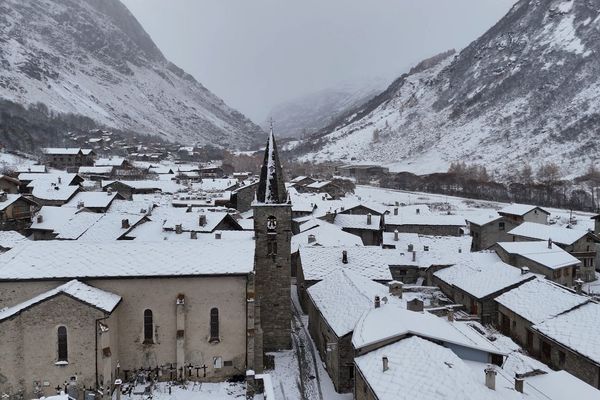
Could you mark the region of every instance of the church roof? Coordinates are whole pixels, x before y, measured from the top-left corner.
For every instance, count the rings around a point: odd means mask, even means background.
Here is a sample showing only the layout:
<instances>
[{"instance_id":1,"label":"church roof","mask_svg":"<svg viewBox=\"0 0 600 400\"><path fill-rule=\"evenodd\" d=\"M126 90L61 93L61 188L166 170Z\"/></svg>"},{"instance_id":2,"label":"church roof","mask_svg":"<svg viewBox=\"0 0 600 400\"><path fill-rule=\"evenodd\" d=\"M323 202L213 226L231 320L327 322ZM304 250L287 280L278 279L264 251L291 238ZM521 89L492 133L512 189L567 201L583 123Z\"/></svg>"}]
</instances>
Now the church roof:
<instances>
[{"instance_id":1,"label":"church roof","mask_svg":"<svg viewBox=\"0 0 600 400\"><path fill-rule=\"evenodd\" d=\"M265 152L263 164L261 170L259 183L256 195L257 203L270 204L283 204L287 203L287 194L284 183L282 170L278 154L272 127L271 128Z\"/></svg>"}]
</instances>

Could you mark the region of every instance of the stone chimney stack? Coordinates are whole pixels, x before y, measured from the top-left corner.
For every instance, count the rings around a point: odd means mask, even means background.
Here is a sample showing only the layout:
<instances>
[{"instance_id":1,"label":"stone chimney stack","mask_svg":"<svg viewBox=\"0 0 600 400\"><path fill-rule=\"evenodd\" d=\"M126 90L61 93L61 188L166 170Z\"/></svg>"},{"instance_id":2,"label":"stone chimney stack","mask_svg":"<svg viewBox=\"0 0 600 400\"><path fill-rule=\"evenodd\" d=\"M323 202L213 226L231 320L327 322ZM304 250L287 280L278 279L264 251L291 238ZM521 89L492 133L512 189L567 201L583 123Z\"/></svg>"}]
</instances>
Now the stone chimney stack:
<instances>
[{"instance_id":1,"label":"stone chimney stack","mask_svg":"<svg viewBox=\"0 0 600 400\"><path fill-rule=\"evenodd\" d=\"M175 226L175 230L176 234L181 234L183 231L182 224L176 224Z\"/></svg>"},{"instance_id":2,"label":"stone chimney stack","mask_svg":"<svg viewBox=\"0 0 600 400\"><path fill-rule=\"evenodd\" d=\"M416 260L416 251L412 251L412 261L415 262Z\"/></svg>"},{"instance_id":3,"label":"stone chimney stack","mask_svg":"<svg viewBox=\"0 0 600 400\"><path fill-rule=\"evenodd\" d=\"M449 322L453 322L455 318L454 317L454 310L451 308L449 308L448 311L447 318Z\"/></svg>"},{"instance_id":4,"label":"stone chimney stack","mask_svg":"<svg viewBox=\"0 0 600 400\"><path fill-rule=\"evenodd\" d=\"M215 232L215 238L216 240L220 240L222 237L222 236L221 232Z\"/></svg>"},{"instance_id":5,"label":"stone chimney stack","mask_svg":"<svg viewBox=\"0 0 600 400\"><path fill-rule=\"evenodd\" d=\"M407 302L407 310L415 312L422 312L424 309L424 304L422 300L416 298L412 300Z\"/></svg>"},{"instance_id":6,"label":"stone chimney stack","mask_svg":"<svg viewBox=\"0 0 600 400\"><path fill-rule=\"evenodd\" d=\"M308 242L309 244L317 242L316 241L316 236L313 234L309 234L308 237Z\"/></svg>"},{"instance_id":7,"label":"stone chimney stack","mask_svg":"<svg viewBox=\"0 0 600 400\"><path fill-rule=\"evenodd\" d=\"M130 224L128 219L123 219L122 222L122 229L128 229L130 228Z\"/></svg>"},{"instance_id":8,"label":"stone chimney stack","mask_svg":"<svg viewBox=\"0 0 600 400\"><path fill-rule=\"evenodd\" d=\"M207 223L207 219L205 214L200 214L199 217L199 225L201 226L205 226Z\"/></svg>"},{"instance_id":9,"label":"stone chimney stack","mask_svg":"<svg viewBox=\"0 0 600 400\"><path fill-rule=\"evenodd\" d=\"M389 361L387 356L383 356L382 358L382 362L383 372L387 372L385 371L389 370Z\"/></svg>"},{"instance_id":10,"label":"stone chimney stack","mask_svg":"<svg viewBox=\"0 0 600 400\"><path fill-rule=\"evenodd\" d=\"M62 179L59 175L58 180L58 184L61 184L62 183Z\"/></svg>"},{"instance_id":11,"label":"stone chimney stack","mask_svg":"<svg viewBox=\"0 0 600 400\"><path fill-rule=\"evenodd\" d=\"M346 250L343 250L342 253L342 262L343 264L347 264L348 262L348 255Z\"/></svg>"},{"instance_id":12,"label":"stone chimney stack","mask_svg":"<svg viewBox=\"0 0 600 400\"><path fill-rule=\"evenodd\" d=\"M372 216L369 212L367 215L367 225L371 225L372 223Z\"/></svg>"},{"instance_id":13,"label":"stone chimney stack","mask_svg":"<svg viewBox=\"0 0 600 400\"><path fill-rule=\"evenodd\" d=\"M523 393L524 391L524 380L522 377L516 376L515 379L515 390L520 393Z\"/></svg>"},{"instance_id":14,"label":"stone chimney stack","mask_svg":"<svg viewBox=\"0 0 600 400\"><path fill-rule=\"evenodd\" d=\"M38 214L36 218L37 223L42 223L43 221L43 216L42 214Z\"/></svg>"},{"instance_id":15,"label":"stone chimney stack","mask_svg":"<svg viewBox=\"0 0 600 400\"><path fill-rule=\"evenodd\" d=\"M574 281L576 290L577 293L580 294L582 293L583 286L583 282L584 283L582 279L579 278Z\"/></svg>"},{"instance_id":16,"label":"stone chimney stack","mask_svg":"<svg viewBox=\"0 0 600 400\"><path fill-rule=\"evenodd\" d=\"M529 268L527 267L521 267L521 274L524 275L530 272Z\"/></svg>"},{"instance_id":17,"label":"stone chimney stack","mask_svg":"<svg viewBox=\"0 0 600 400\"><path fill-rule=\"evenodd\" d=\"M395 207L394 210L394 215L397 216L399 211L398 207Z\"/></svg>"},{"instance_id":18,"label":"stone chimney stack","mask_svg":"<svg viewBox=\"0 0 600 400\"><path fill-rule=\"evenodd\" d=\"M397 296L398 298L402 298L403 294L403 282L397 281L393 281L388 283L388 285L389 293L394 296Z\"/></svg>"},{"instance_id":19,"label":"stone chimney stack","mask_svg":"<svg viewBox=\"0 0 600 400\"><path fill-rule=\"evenodd\" d=\"M193 240L197 239L197 232L195 231L191 231L190 234L190 239L195 239Z\"/></svg>"},{"instance_id":20,"label":"stone chimney stack","mask_svg":"<svg viewBox=\"0 0 600 400\"><path fill-rule=\"evenodd\" d=\"M381 301L379 296L375 296L374 301L374 307L376 308L380 308L381 304Z\"/></svg>"},{"instance_id":21,"label":"stone chimney stack","mask_svg":"<svg viewBox=\"0 0 600 400\"><path fill-rule=\"evenodd\" d=\"M495 390L496 382L496 376L497 372L494 367L490 365L484 370L485 374L485 386L492 390Z\"/></svg>"},{"instance_id":22,"label":"stone chimney stack","mask_svg":"<svg viewBox=\"0 0 600 400\"><path fill-rule=\"evenodd\" d=\"M398 241L399 239L399 233L397 229L395 230L394 231L394 241Z\"/></svg>"},{"instance_id":23,"label":"stone chimney stack","mask_svg":"<svg viewBox=\"0 0 600 400\"><path fill-rule=\"evenodd\" d=\"M548 249L552 249L553 242L551 238L549 238L548 241Z\"/></svg>"},{"instance_id":24,"label":"stone chimney stack","mask_svg":"<svg viewBox=\"0 0 600 400\"><path fill-rule=\"evenodd\" d=\"M413 244L408 244L408 252L412 252L414 247Z\"/></svg>"},{"instance_id":25,"label":"stone chimney stack","mask_svg":"<svg viewBox=\"0 0 600 400\"><path fill-rule=\"evenodd\" d=\"M420 214L420 210L418 207L416 210L416 214L419 215Z\"/></svg>"}]
</instances>

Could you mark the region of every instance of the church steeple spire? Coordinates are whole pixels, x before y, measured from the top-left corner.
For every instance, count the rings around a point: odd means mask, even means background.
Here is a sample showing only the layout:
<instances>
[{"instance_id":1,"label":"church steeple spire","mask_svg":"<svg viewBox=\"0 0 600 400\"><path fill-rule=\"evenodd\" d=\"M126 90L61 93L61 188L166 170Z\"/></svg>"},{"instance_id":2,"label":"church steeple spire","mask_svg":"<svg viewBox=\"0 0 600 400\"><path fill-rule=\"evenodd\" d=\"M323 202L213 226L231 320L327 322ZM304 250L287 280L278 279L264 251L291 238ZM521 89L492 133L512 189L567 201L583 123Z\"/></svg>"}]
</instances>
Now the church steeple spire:
<instances>
[{"instance_id":1,"label":"church steeple spire","mask_svg":"<svg viewBox=\"0 0 600 400\"><path fill-rule=\"evenodd\" d=\"M269 204L285 204L287 201L287 195L284 183L282 170L278 154L273 131L273 125L271 120L271 125L264 157L263 165L262 165L256 199L258 203Z\"/></svg>"}]
</instances>

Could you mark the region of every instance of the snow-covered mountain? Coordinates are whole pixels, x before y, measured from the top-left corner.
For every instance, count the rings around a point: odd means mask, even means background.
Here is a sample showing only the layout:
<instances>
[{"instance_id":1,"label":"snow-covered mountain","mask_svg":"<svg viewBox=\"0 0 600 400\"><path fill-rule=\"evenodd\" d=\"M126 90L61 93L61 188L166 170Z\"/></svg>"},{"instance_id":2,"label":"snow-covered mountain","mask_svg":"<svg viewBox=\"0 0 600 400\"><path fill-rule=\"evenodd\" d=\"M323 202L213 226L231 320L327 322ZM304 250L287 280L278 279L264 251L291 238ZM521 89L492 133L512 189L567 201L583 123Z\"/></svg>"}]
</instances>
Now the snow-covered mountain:
<instances>
[{"instance_id":1,"label":"snow-covered mountain","mask_svg":"<svg viewBox=\"0 0 600 400\"><path fill-rule=\"evenodd\" d=\"M0 5L0 98L26 105L41 102L55 112L79 114L111 127L147 134L154 134L183 143L208 143L241 148L254 144L257 138L262 141L261 129L240 113L227 105L188 74L167 60L138 22L119 0L3 0Z\"/></svg>"},{"instance_id":2,"label":"snow-covered mountain","mask_svg":"<svg viewBox=\"0 0 600 400\"><path fill-rule=\"evenodd\" d=\"M268 119L264 126L268 126L270 118L276 122L278 132L281 136L300 138L318 131L326 127L349 110L361 105L384 90L389 81L381 78L368 79L346 82L302 96L278 105L270 112Z\"/></svg>"},{"instance_id":3,"label":"snow-covered mountain","mask_svg":"<svg viewBox=\"0 0 600 400\"><path fill-rule=\"evenodd\" d=\"M486 165L490 169L504 173L529 161L533 166L550 161L557 163L566 177L582 172L600 153L600 2L584 0L520 0L496 25L457 55L447 54L430 60L397 80L375 100L322 133L319 139L296 147L310 160L353 160L376 161L390 164L397 169L424 172L445 170L450 162L458 160Z\"/></svg>"}]
</instances>

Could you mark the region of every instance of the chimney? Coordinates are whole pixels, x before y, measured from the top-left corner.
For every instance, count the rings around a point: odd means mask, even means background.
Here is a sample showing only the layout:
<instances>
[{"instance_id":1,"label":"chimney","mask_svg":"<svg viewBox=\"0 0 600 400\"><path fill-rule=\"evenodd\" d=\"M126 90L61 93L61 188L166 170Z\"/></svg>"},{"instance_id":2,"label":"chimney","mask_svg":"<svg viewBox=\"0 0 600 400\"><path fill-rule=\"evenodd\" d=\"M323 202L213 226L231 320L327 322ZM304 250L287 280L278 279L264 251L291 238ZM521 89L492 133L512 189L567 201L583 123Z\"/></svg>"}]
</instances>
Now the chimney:
<instances>
[{"instance_id":1,"label":"chimney","mask_svg":"<svg viewBox=\"0 0 600 400\"><path fill-rule=\"evenodd\" d=\"M574 281L576 290L578 294L580 294L582 293L583 283L584 283L582 279L579 278Z\"/></svg>"},{"instance_id":2,"label":"chimney","mask_svg":"<svg viewBox=\"0 0 600 400\"><path fill-rule=\"evenodd\" d=\"M415 262L416 260L416 251L412 251L412 261Z\"/></svg>"},{"instance_id":3,"label":"chimney","mask_svg":"<svg viewBox=\"0 0 600 400\"><path fill-rule=\"evenodd\" d=\"M59 175L58 180L58 184L61 184L62 183L62 179Z\"/></svg>"},{"instance_id":4,"label":"chimney","mask_svg":"<svg viewBox=\"0 0 600 400\"><path fill-rule=\"evenodd\" d=\"M451 308L448 309L447 318L449 322L453 322L454 320L454 310Z\"/></svg>"},{"instance_id":5,"label":"chimney","mask_svg":"<svg viewBox=\"0 0 600 400\"><path fill-rule=\"evenodd\" d=\"M313 234L309 234L308 237L308 243L310 244L316 242L316 236Z\"/></svg>"},{"instance_id":6,"label":"chimney","mask_svg":"<svg viewBox=\"0 0 600 400\"><path fill-rule=\"evenodd\" d=\"M458 248L458 253L462 253L462 249L460 248Z\"/></svg>"},{"instance_id":7,"label":"chimney","mask_svg":"<svg viewBox=\"0 0 600 400\"><path fill-rule=\"evenodd\" d=\"M37 223L42 223L43 221L43 216L42 214L38 214L36 219Z\"/></svg>"},{"instance_id":8,"label":"chimney","mask_svg":"<svg viewBox=\"0 0 600 400\"><path fill-rule=\"evenodd\" d=\"M398 298L402 298L403 294L403 283L399 281L393 281L388 283L388 285L389 293L394 296L397 296Z\"/></svg>"},{"instance_id":9,"label":"chimney","mask_svg":"<svg viewBox=\"0 0 600 400\"><path fill-rule=\"evenodd\" d=\"M395 207L394 210L394 215L398 216L396 215L398 215L398 211L399 211L398 207Z\"/></svg>"},{"instance_id":10,"label":"chimney","mask_svg":"<svg viewBox=\"0 0 600 400\"><path fill-rule=\"evenodd\" d=\"M422 300L416 298L412 300L407 302L407 310L415 312L422 312L424 309L424 304Z\"/></svg>"},{"instance_id":11,"label":"chimney","mask_svg":"<svg viewBox=\"0 0 600 400\"><path fill-rule=\"evenodd\" d=\"M107 190L107 195L110 195L108 196L112 195L112 188L109 187Z\"/></svg>"},{"instance_id":12,"label":"chimney","mask_svg":"<svg viewBox=\"0 0 600 400\"><path fill-rule=\"evenodd\" d=\"M1 192L0 193L0 202L8 201L7 200L7 193L3 191Z\"/></svg>"},{"instance_id":13,"label":"chimney","mask_svg":"<svg viewBox=\"0 0 600 400\"><path fill-rule=\"evenodd\" d=\"M549 238L548 241L548 249L552 249L553 242L551 238Z\"/></svg>"},{"instance_id":14,"label":"chimney","mask_svg":"<svg viewBox=\"0 0 600 400\"><path fill-rule=\"evenodd\" d=\"M523 393L524 391L524 378L520 377L521 376L516 376L515 379L515 390L520 393Z\"/></svg>"},{"instance_id":15,"label":"chimney","mask_svg":"<svg viewBox=\"0 0 600 400\"><path fill-rule=\"evenodd\" d=\"M414 247L413 244L408 244L408 252L412 252Z\"/></svg>"},{"instance_id":16,"label":"chimney","mask_svg":"<svg viewBox=\"0 0 600 400\"><path fill-rule=\"evenodd\" d=\"M191 231L190 234L190 239L197 239L197 232L195 231Z\"/></svg>"},{"instance_id":17,"label":"chimney","mask_svg":"<svg viewBox=\"0 0 600 400\"><path fill-rule=\"evenodd\" d=\"M192 212L192 205L188 205L186 211L188 213Z\"/></svg>"},{"instance_id":18,"label":"chimney","mask_svg":"<svg viewBox=\"0 0 600 400\"><path fill-rule=\"evenodd\" d=\"M348 255L346 250L343 250L342 253L342 262L343 264L347 264L348 262Z\"/></svg>"},{"instance_id":19,"label":"chimney","mask_svg":"<svg viewBox=\"0 0 600 400\"><path fill-rule=\"evenodd\" d=\"M383 372L386 372L389 368L389 361L387 356L383 356L382 358L382 362Z\"/></svg>"},{"instance_id":20,"label":"chimney","mask_svg":"<svg viewBox=\"0 0 600 400\"><path fill-rule=\"evenodd\" d=\"M367 225L371 225L372 221L372 216L369 212L367 215Z\"/></svg>"},{"instance_id":21,"label":"chimney","mask_svg":"<svg viewBox=\"0 0 600 400\"><path fill-rule=\"evenodd\" d=\"M521 267L521 274L524 275L530 272L529 268L527 267Z\"/></svg>"},{"instance_id":22,"label":"chimney","mask_svg":"<svg viewBox=\"0 0 600 400\"><path fill-rule=\"evenodd\" d=\"M215 238L216 240L220 240L222 236L221 232L215 232Z\"/></svg>"},{"instance_id":23,"label":"chimney","mask_svg":"<svg viewBox=\"0 0 600 400\"><path fill-rule=\"evenodd\" d=\"M398 241L399 239L399 233L397 229L395 230L394 231L394 241Z\"/></svg>"},{"instance_id":24,"label":"chimney","mask_svg":"<svg viewBox=\"0 0 600 400\"><path fill-rule=\"evenodd\" d=\"M201 226L205 226L207 223L207 219L205 214L200 214L199 217L199 225Z\"/></svg>"},{"instance_id":25,"label":"chimney","mask_svg":"<svg viewBox=\"0 0 600 400\"><path fill-rule=\"evenodd\" d=\"M176 224L175 226L175 230L176 234L181 234L183 231L182 224Z\"/></svg>"},{"instance_id":26,"label":"chimney","mask_svg":"<svg viewBox=\"0 0 600 400\"><path fill-rule=\"evenodd\" d=\"M122 229L126 229L130 228L130 224L128 219L122 219Z\"/></svg>"},{"instance_id":27,"label":"chimney","mask_svg":"<svg viewBox=\"0 0 600 400\"><path fill-rule=\"evenodd\" d=\"M416 210L416 214L419 215L420 214L420 210L418 207Z\"/></svg>"},{"instance_id":28,"label":"chimney","mask_svg":"<svg viewBox=\"0 0 600 400\"><path fill-rule=\"evenodd\" d=\"M375 308L380 308L381 303L380 298L379 296L375 296L374 300L374 304Z\"/></svg>"},{"instance_id":29,"label":"chimney","mask_svg":"<svg viewBox=\"0 0 600 400\"><path fill-rule=\"evenodd\" d=\"M496 372L495 368L490 365L484 370L485 374L485 386L492 390L495 390L495 385L497 370Z\"/></svg>"}]
</instances>

